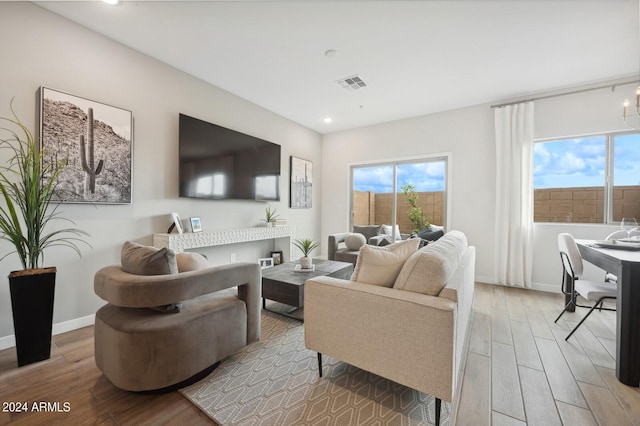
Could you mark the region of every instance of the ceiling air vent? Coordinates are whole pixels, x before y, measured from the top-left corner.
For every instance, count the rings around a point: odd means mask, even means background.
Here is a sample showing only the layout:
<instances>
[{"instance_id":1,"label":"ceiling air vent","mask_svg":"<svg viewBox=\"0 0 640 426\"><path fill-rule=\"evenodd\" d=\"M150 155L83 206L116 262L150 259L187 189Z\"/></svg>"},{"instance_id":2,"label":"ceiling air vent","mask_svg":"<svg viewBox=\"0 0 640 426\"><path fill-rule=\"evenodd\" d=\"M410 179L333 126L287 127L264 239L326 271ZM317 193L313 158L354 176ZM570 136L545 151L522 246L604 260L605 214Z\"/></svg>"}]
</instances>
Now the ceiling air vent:
<instances>
[{"instance_id":1,"label":"ceiling air vent","mask_svg":"<svg viewBox=\"0 0 640 426\"><path fill-rule=\"evenodd\" d=\"M349 91L358 90L362 88L369 86L358 74L353 76L344 78L335 82L338 84L344 89Z\"/></svg>"}]
</instances>

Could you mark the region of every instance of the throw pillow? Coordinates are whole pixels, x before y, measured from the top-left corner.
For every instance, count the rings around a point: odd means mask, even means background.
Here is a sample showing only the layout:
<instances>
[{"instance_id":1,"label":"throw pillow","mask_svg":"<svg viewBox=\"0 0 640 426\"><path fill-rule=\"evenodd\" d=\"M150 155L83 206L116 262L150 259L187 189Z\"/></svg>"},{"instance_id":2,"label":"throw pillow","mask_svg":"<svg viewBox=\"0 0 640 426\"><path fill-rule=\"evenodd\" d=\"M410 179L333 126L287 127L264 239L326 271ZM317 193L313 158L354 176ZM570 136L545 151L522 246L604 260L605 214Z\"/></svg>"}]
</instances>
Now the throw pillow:
<instances>
[{"instance_id":1,"label":"throw pillow","mask_svg":"<svg viewBox=\"0 0 640 426\"><path fill-rule=\"evenodd\" d=\"M357 233L351 233L346 236L344 241L346 246L349 250L356 251L366 244L366 240L364 235Z\"/></svg>"},{"instance_id":2,"label":"throw pillow","mask_svg":"<svg viewBox=\"0 0 640 426\"><path fill-rule=\"evenodd\" d=\"M417 233L414 232L407 238L412 239L417 239L420 241L418 249L420 249L424 247L432 241L424 239L423 239L419 237Z\"/></svg>"},{"instance_id":3,"label":"throw pillow","mask_svg":"<svg viewBox=\"0 0 640 426\"><path fill-rule=\"evenodd\" d=\"M427 227L420 231L418 234L419 237L425 240L434 241L438 240L438 239L444 235L444 231L442 230L435 230L430 227Z\"/></svg>"},{"instance_id":4,"label":"throw pillow","mask_svg":"<svg viewBox=\"0 0 640 426\"><path fill-rule=\"evenodd\" d=\"M207 268L213 266L209 262L204 255L198 253L188 252L183 252L181 253L177 253L176 256L177 266L178 272L186 272L198 270Z\"/></svg>"},{"instance_id":5,"label":"throw pillow","mask_svg":"<svg viewBox=\"0 0 640 426\"><path fill-rule=\"evenodd\" d=\"M384 225L384 224L380 226L379 233L385 235L392 236L392 232L393 228L391 225ZM395 225L395 234L396 232L395 240L398 241L402 239L399 227L399 225Z\"/></svg>"},{"instance_id":6,"label":"throw pillow","mask_svg":"<svg viewBox=\"0 0 640 426\"><path fill-rule=\"evenodd\" d=\"M377 225L354 225L353 228L353 233L357 233L361 234L365 236L366 241L369 241L369 239L378 235L379 231L379 226Z\"/></svg>"},{"instance_id":7,"label":"throw pillow","mask_svg":"<svg viewBox=\"0 0 640 426\"><path fill-rule=\"evenodd\" d=\"M127 240L122 246L121 255L121 263L123 271L133 274L140 275L154 275L173 274L178 272L176 257L173 250L165 248L160 249L153 247L141 245Z\"/></svg>"},{"instance_id":8,"label":"throw pillow","mask_svg":"<svg viewBox=\"0 0 640 426\"><path fill-rule=\"evenodd\" d=\"M465 235L458 231L451 231L437 241L429 244L415 253L406 261L395 282L393 288L425 294L433 296L438 296L454 274L467 248L467 241Z\"/></svg>"},{"instance_id":9,"label":"throw pillow","mask_svg":"<svg viewBox=\"0 0 640 426\"><path fill-rule=\"evenodd\" d=\"M366 245L361 248L357 259L355 268L351 280L374 285L389 287L393 285L406 260L417 250L419 240L415 239L393 243L385 247L379 247Z\"/></svg>"}]
</instances>

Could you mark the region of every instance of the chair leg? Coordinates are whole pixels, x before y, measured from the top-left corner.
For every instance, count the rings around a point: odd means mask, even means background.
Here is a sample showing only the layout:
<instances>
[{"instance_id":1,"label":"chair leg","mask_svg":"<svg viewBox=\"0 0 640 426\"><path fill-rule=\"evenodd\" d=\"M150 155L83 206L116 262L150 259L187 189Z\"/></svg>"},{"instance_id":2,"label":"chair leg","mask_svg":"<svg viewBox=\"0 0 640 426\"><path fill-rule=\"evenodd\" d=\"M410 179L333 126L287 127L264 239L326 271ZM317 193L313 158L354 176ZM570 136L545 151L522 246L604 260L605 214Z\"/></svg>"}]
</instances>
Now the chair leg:
<instances>
[{"instance_id":1,"label":"chair leg","mask_svg":"<svg viewBox=\"0 0 640 426\"><path fill-rule=\"evenodd\" d=\"M557 322L566 311L573 305L574 305L574 301L572 300L570 300L566 305L562 311L555 320L554 323L558 323Z\"/></svg>"},{"instance_id":2,"label":"chair leg","mask_svg":"<svg viewBox=\"0 0 640 426\"><path fill-rule=\"evenodd\" d=\"M588 312L576 326L569 334L565 339L565 341L567 341L584 321L588 318L591 313L602 303L605 298L601 298L594 304Z\"/></svg>"},{"instance_id":3,"label":"chair leg","mask_svg":"<svg viewBox=\"0 0 640 426\"><path fill-rule=\"evenodd\" d=\"M441 399L439 398L435 398L435 426L439 426L440 422L441 410Z\"/></svg>"},{"instance_id":4,"label":"chair leg","mask_svg":"<svg viewBox=\"0 0 640 426\"><path fill-rule=\"evenodd\" d=\"M319 377L322 377L323 373L322 372L322 355L319 351L317 354L318 363Z\"/></svg>"}]
</instances>

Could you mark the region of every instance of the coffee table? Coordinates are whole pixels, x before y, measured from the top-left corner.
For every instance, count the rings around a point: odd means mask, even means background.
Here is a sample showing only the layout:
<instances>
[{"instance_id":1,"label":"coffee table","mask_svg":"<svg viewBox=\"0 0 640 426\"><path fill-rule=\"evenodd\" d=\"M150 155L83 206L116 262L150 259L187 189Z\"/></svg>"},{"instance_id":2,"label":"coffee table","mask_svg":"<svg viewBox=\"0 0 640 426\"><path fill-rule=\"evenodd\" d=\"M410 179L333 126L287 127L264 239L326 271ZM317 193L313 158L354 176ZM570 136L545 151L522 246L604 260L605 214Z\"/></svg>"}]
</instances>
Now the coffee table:
<instances>
[{"instance_id":1,"label":"coffee table","mask_svg":"<svg viewBox=\"0 0 640 426\"><path fill-rule=\"evenodd\" d=\"M295 319L303 320L299 317L290 314L303 306L304 300L304 284L308 279L323 276L333 277L347 280L351 277L353 270L353 265L348 262L314 259L313 262L316 268L312 271L296 272L294 269L298 262L288 262L270 268L262 269L262 287L263 309ZM266 308L266 299L271 300L294 307L289 312L280 312Z\"/></svg>"}]
</instances>

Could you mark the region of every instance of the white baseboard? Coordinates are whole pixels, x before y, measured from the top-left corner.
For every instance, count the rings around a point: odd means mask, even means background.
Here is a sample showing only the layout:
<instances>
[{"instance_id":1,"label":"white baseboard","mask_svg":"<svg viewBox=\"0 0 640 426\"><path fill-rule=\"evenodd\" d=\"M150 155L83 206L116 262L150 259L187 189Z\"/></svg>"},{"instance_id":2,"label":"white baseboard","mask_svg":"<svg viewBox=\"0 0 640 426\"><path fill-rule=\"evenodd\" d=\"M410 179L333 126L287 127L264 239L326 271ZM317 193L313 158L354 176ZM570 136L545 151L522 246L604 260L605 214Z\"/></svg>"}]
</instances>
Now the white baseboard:
<instances>
[{"instance_id":1,"label":"white baseboard","mask_svg":"<svg viewBox=\"0 0 640 426\"><path fill-rule=\"evenodd\" d=\"M87 316L63 322L55 324L53 324L52 335L62 334L63 333L91 325L93 325L95 321L95 315L93 314ZM0 350L10 348L15 346L15 335L8 335L10 336L0 337Z\"/></svg>"},{"instance_id":2,"label":"white baseboard","mask_svg":"<svg viewBox=\"0 0 640 426\"><path fill-rule=\"evenodd\" d=\"M533 290L554 293L560 293L560 286L557 284L553 284L541 283L533 282L532 285L531 290ZM491 277L481 276L476 276L474 281L478 282L496 285L503 285L496 282L495 278Z\"/></svg>"},{"instance_id":3,"label":"white baseboard","mask_svg":"<svg viewBox=\"0 0 640 426\"><path fill-rule=\"evenodd\" d=\"M561 293L560 285L559 284L555 284L537 283L533 282L535 283L532 283L532 289L534 290L553 293Z\"/></svg>"},{"instance_id":4,"label":"white baseboard","mask_svg":"<svg viewBox=\"0 0 640 426\"><path fill-rule=\"evenodd\" d=\"M476 275L475 278L475 282L485 283L490 284L496 284L496 282L495 278L491 277L482 276Z\"/></svg>"}]
</instances>

